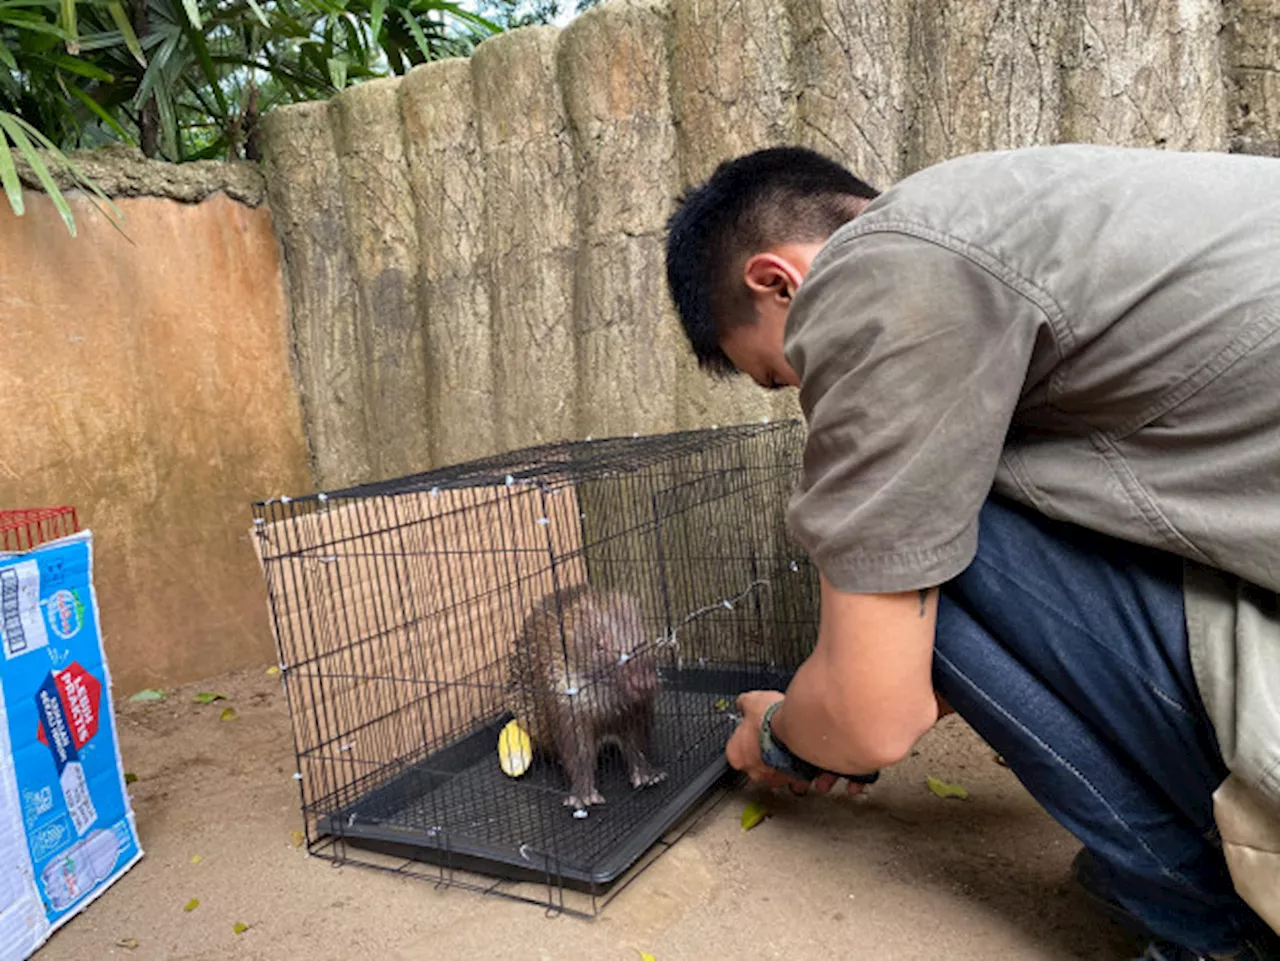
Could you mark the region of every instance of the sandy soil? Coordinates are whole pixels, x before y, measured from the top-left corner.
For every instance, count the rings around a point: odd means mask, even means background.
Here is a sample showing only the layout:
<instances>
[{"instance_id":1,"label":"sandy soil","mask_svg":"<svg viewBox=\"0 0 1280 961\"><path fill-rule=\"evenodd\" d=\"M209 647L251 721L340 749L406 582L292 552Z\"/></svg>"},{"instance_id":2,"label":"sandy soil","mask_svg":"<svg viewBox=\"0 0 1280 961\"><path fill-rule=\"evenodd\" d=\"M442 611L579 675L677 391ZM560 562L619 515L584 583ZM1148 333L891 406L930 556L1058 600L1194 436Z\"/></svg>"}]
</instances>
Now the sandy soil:
<instances>
[{"instance_id":1,"label":"sandy soil","mask_svg":"<svg viewBox=\"0 0 1280 961\"><path fill-rule=\"evenodd\" d=\"M121 705L119 721L126 769L138 775L132 789L146 858L37 954L38 961L282 959L313 961L422 961L439 958L547 961L638 961L642 949L661 961L842 957L888 959L1117 959L1132 955L1133 946L1095 914L1067 879L1075 842L1045 816L985 746L956 717L946 720L863 800L767 797L775 816L746 833L738 820L751 791L731 792L591 921L547 914L537 907L313 858L292 844L292 832L301 827L288 718L278 680L259 669L176 690L164 703ZM928 773L967 786L970 799L940 801L924 785ZM205 707L191 702L197 690L225 693L240 719L221 722L222 702ZM201 903L193 912L182 909L193 897Z\"/></svg>"}]
</instances>

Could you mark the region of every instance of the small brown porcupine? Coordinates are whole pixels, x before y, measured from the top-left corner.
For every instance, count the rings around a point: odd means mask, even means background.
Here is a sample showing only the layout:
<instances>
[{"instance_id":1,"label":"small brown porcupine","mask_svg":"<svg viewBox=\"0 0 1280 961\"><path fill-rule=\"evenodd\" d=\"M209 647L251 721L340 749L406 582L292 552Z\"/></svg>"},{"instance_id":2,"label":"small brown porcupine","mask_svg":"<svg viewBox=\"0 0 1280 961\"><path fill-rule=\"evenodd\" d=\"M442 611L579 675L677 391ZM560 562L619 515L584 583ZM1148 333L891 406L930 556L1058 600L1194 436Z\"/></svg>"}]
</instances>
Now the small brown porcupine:
<instances>
[{"instance_id":1,"label":"small brown porcupine","mask_svg":"<svg viewBox=\"0 0 1280 961\"><path fill-rule=\"evenodd\" d=\"M656 662L636 599L622 592L597 590L586 584L546 595L533 606L512 651L507 708L526 725L535 749L559 759L571 787L565 804L578 810L605 801L594 785L599 749L610 743L618 745L627 764L632 785L638 788L658 783L666 776L648 760L656 696L659 688Z\"/></svg>"}]
</instances>

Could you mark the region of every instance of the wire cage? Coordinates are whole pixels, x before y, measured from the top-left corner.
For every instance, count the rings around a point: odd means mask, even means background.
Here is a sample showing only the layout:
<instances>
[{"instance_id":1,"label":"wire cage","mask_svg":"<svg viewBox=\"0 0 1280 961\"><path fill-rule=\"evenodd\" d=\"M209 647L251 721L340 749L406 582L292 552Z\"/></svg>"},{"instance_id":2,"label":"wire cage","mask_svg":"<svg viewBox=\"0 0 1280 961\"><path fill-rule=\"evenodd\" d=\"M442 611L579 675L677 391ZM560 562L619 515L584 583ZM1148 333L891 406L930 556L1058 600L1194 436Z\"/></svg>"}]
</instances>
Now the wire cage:
<instances>
[{"instance_id":1,"label":"wire cage","mask_svg":"<svg viewBox=\"0 0 1280 961\"><path fill-rule=\"evenodd\" d=\"M785 507L799 470L804 428L795 421L536 447L396 480L256 504L254 523L294 731L309 850L335 860L367 863L591 915L673 837L671 833L728 771L722 752L735 723L733 699L745 689L784 687L817 638L817 578L805 555L785 534Z\"/></svg>"},{"instance_id":2,"label":"wire cage","mask_svg":"<svg viewBox=\"0 0 1280 961\"><path fill-rule=\"evenodd\" d=\"M77 532L79 528L76 508L68 506L10 510L0 510L0 553L19 553L31 550L40 545Z\"/></svg>"}]
</instances>

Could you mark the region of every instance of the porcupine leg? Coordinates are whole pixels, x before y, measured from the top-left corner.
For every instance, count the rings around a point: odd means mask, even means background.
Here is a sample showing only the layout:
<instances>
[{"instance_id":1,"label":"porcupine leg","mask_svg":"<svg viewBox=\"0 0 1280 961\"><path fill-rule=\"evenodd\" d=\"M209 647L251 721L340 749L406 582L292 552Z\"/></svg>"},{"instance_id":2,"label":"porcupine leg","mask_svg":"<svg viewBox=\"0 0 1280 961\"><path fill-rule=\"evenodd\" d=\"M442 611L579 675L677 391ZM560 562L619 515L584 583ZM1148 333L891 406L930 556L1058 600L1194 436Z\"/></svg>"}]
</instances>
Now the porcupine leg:
<instances>
[{"instance_id":1,"label":"porcupine leg","mask_svg":"<svg viewBox=\"0 0 1280 961\"><path fill-rule=\"evenodd\" d=\"M570 794L563 803L579 811L592 804L604 804L604 799L595 788L595 772L598 755L598 740L593 726L581 715L576 716L570 711L559 721L556 738L562 765L570 783Z\"/></svg>"},{"instance_id":2,"label":"porcupine leg","mask_svg":"<svg viewBox=\"0 0 1280 961\"><path fill-rule=\"evenodd\" d=\"M647 756L651 751L651 735L653 720L653 705L649 704L635 709L632 716L620 731L619 743L625 759L629 767L631 784L636 789L657 784L666 779L666 772L655 767Z\"/></svg>"}]
</instances>

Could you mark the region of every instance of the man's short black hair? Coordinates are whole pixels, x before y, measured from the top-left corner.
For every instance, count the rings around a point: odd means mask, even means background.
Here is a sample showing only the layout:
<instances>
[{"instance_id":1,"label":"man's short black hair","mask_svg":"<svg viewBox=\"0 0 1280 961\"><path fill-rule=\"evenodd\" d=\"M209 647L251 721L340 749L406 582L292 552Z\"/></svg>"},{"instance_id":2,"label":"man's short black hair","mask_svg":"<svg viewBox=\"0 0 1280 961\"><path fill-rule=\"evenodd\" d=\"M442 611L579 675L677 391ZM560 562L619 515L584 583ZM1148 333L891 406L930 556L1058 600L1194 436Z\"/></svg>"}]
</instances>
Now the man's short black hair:
<instances>
[{"instance_id":1,"label":"man's short black hair","mask_svg":"<svg viewBox=\"0 0 1280 961\"><path fill-rule=\"evenodd\" d=\"M853 198L874 199L879 193L839 164L809 149L794 147L767 148L721 164L704 184L685 191L668 223L666 265L669 290L700 367L722 375L734 372L733 364L720 348L717 318L732 324L749 309L749 295L739 276L748 257L782 243L823 241L857 213Z\"/></svg>"}]
</instances>

